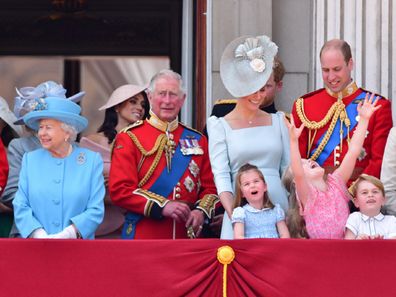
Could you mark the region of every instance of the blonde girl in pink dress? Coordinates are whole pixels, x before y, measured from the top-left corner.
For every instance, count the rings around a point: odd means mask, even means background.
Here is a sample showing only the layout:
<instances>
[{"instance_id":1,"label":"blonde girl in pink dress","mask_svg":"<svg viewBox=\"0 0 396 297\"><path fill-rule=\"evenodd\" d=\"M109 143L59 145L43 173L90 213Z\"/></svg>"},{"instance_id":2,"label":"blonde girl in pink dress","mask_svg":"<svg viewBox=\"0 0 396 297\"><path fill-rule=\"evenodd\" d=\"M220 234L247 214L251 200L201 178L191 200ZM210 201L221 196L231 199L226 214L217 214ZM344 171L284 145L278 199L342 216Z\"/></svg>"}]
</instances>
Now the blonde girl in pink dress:
<instances>
[{"instance_id":1,"label":"blonde girl in pink dress","mask_svg":"<svg viewBox=\"0 0 396 297\"><path fill-rule=\"evenodd\" d=\"M293 117L290 124L286 119L285 122L289 130L291 155L291 164L286 174L293 177L296 197L300 215L304 218L306 230L309 238L342 239L344 236L344 230L347 219L349 215L349 208L348 203L350 198L346 185L352 174L357 158L361 152L367 129L370 117L380 106L376 106L379 97L375 98L374 94L367 94L364 100L358 106L359 121L349 144L348 151L339 167L332 173L325 176L325 170L316 162L309 159L302 159L299 150L298 143L298 139L304 127L303 123L299 128L295 128ZM296 229L296 226L289 226L291 230Z\"/></svg>"}]
</instances>

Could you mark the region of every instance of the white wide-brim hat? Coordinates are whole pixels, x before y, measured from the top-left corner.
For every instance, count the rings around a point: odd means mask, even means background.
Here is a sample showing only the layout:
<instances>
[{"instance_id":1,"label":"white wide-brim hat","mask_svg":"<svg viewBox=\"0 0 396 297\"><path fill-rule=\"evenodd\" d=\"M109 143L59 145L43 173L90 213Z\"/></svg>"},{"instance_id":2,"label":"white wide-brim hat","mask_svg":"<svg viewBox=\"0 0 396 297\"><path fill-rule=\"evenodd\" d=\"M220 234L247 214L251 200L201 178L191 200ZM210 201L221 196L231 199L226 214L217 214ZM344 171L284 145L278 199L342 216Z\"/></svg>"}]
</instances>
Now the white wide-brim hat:
<instances>
[{"instance_id":1,"label":"white wide-brim hat","mask_svg":"<svg viewBox=\"0 0 396 297\"><path fill-rule=\"evenodd\" d=\"M7 102L4 98L0 97L0 118L5 121L7 125L8 125L20 136L22 136L23 132L23 130L21 126L18 126L14 124L14 123L17 119L13 112L11 110L10 112L9 106Z\"/></svg>"},{"instance_id":2,"label":"white wide-brim hat","mask_svg":"<svg viewBox=\"0 0 396 297\"><path fill-rule=\"evenodd\" d=\"M79 105L70 100L62 98L56 97L49 97L45 98L37 99L37 105L35 109L24 116L23 120L26 125L36 131L39 129L40 120L49 118L54 119L72 126L76 129L78 133L84 130L88 125L88 121L84 116L80 116L81 108Z\"/></svg>"},{"instance_id":3,"label":"white wide-brim hat","mask_svg":"<svg viewBox=\"0 0 396 297\"><path fill-rule=\"evenodd\" d=\"M263 35L258 37L248 36L243 36L237 38L228 44L223 53L220 63L220 75L224 85L228 92L233 96L238 98L253 94L262 88L266 84L272 73L274 58L276 56L278 49L277 45L271 41L269 37Z\"/></svg>"},{"instance_id":4,"label":"white wide-brim hat","mask_svg":"<svg viewBox=\"0 0 396 297\"><path fill-rule=\"evenodd\" d=\"M106 104L100 107L99 110L104 110L110 108L119 104L127 100L132 97L133 97L147 89L147 86L136 85L130 84L126 84L128 85L123 85L114 90Z\"/></svg>"}]
</instances>

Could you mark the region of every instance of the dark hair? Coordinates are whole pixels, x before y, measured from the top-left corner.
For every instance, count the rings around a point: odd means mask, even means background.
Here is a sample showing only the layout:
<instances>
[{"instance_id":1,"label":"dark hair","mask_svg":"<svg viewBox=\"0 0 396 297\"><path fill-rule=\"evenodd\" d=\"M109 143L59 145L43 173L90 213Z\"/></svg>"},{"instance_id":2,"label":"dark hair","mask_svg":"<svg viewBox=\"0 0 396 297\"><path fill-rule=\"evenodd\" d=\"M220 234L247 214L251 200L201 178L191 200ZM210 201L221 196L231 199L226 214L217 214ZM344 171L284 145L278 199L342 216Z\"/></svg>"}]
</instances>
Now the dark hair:
<instances>
[{"instance_id":1,"label":"dark hair","mask_svg":"<svg viewBox=\"0 0 396 297\"><path fill-rule=\"evenodd\" d=\"M2 131L1 136L0 136L3 143L5 147L9 147L8 146L12 139L17 138L19 138L19 136L9 125L5 125Z\"/></svg>"},{"instance_id":2,"label":"dark hair","mask_svg":"<svg viewBox=\"0 0 396 297\"><path fill-rule=\"evenodd\" d=\"M116 111L116 105L105 110L105 115L104 120L102 124L98 129L97 132L103 132L103 133L108 140L108 143L111 144L114 140L117 134L117 130L115 129L118 123L118 115ZM142 91L144 92L138 93L143 95L144 101L145 103L145 107L143 119L146 119L148 115L149 111L149 103L148 98L146 92Z\"/></svg>"},{"instance_id":3,"label":"dark hair","mask_svg":"<svg viewBox=\"0 0 396 297\"><path fill-rule=\"evenodd\" d=\"M279 83L283 78L285 73L285 69L283 64L277 55L276 57L275 55L273 67L273 71L274 79L275 83Z\"/></svg>"},{"instance_id":4,"label":"dark hair","mask_svg":"<svg viewBox=\"0 0 396 297\"><path fill-rule=\"evenodd\" d=\"M247 203L246 198L242 197L241 188L241 184L240 180L242 175L243 174L249 171L255 171L259 176L261 180L265 183L265 179L262 173L258 168L257 166L248 163L240 167L236 176L235 189L235 195L234 208L245 205ZM270 199L267 191L265 191L264 194L263 208L274 208L274 206Z\"/></svg>"},{"instance_id":5,"label":"dark hair","mask_svg":"<svg viewBox=\"0 0 396 297\"><path fill-rule=\"evenodd\" d=\"M323 52L329 49L333 49L340 50L344 58L344 61L348 64L352 57L351 49L350 46L346 41L338 39L333 39L328 41L322 46L320 53L320 59L321 57Z\"/></svg>"}]
</instances>

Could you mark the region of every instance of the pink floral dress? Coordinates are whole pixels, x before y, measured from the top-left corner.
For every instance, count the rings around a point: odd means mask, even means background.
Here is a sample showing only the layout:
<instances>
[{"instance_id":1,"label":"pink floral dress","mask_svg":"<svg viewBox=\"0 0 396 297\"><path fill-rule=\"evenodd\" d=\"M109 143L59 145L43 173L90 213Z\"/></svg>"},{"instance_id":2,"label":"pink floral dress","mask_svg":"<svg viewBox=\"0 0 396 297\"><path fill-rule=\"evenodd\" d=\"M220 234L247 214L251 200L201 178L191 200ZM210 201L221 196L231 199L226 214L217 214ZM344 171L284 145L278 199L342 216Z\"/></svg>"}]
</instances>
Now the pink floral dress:
<instances>
[{"instance_id":1,"label":"pink floral dress","mask_svg":"<svg viewBox=\"0 0 396 297\"><path fill-rule=\"evenodd\" d=\"M304 217L308 234L311 239L340 239L344 238L344 230L349 214L349 209L348 202L350 198L345 182L341 178L338 173L328 174L327 181L327 191L323 192L312 186L310 186L310 192L304 209L300 203L300 214Z\"/></svg>"}]
</instances>

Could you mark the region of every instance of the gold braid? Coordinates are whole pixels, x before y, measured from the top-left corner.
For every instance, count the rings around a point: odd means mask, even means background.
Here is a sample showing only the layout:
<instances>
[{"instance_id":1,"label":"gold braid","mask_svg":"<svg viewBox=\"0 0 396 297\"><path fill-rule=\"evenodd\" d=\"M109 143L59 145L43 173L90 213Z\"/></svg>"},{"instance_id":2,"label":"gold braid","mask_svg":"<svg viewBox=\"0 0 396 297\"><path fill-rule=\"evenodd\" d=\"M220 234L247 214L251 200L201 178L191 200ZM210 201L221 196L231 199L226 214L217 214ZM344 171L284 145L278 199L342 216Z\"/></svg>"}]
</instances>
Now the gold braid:
<instances>
[{"instance_id":1,"label":"gold braid","mask_svg":"<svg viewBox=\"0 0 396 297\"><path fill-rule=\"evenodd\" d=\"M338 108L335 113L329 126L328 130L327 130L325 135L319 145L315 152L310 158L312 160L316 160L322 152L328 141L333 132L335 126L337 122L338 118L340 114L343 109L339 108Z\"/></svg>"},{"instance_id":2,"label":"gold braid","mask_svg":"<svg viewBox=\"0 0 396 297\"><path fill-rule=\"evenodd\" d=\"M319 122L314 121L310 121L307 119L303 110L303 98L299 98L296 102L296 109L298 116L302 122L303 124L304 122L305 127L311 130L315 130L319 129L323 127L328 123L335 113L335 112L338 107L338 102L335 102L328 111L325 117Z\"/></svg>"},{"instance_id":3,"label":"gold braid","mask_svg":"<svg viewBox=\"0 0 396 297\"><path fill-rule=\"evenodd\" d=\"M303 99L299 98L296 102L296 111L298 116L303 124L310 130L309 133L313 130L317 130L323 127L331 120L329 127L326 132L326 133L315 152L310 158L312 160L316 160L322 152L334 130L334 128L341 113L345 114L345 105L340 101L335 102L331 107L324 118L319 122L313 121L309 121L306 116L303 110ZM310 151L312 143L309 144L308 153ZM340 119L341 121L345 121L345 119ZM348 131L349 133L349 126Z\"/></svg>"},{"instance_id":4,"label":"gold braid","mask_svg":"<svg viewBox=\"0 0 396 297\"><path fill-rule=\"evenodd\" d=\"M138 185L138 187L142 187L148 180L152 175L159 162L166 143L167 142L167 138L165 134L163 134L159 135L153 147L150 151L146 151L143 147L142 145L135 135L129 131L127 133L130 137L139 150L143 156L142 161L147 157L152 155L156 153L154 160L149 169Z\"/></svg>"}]
</instances>

